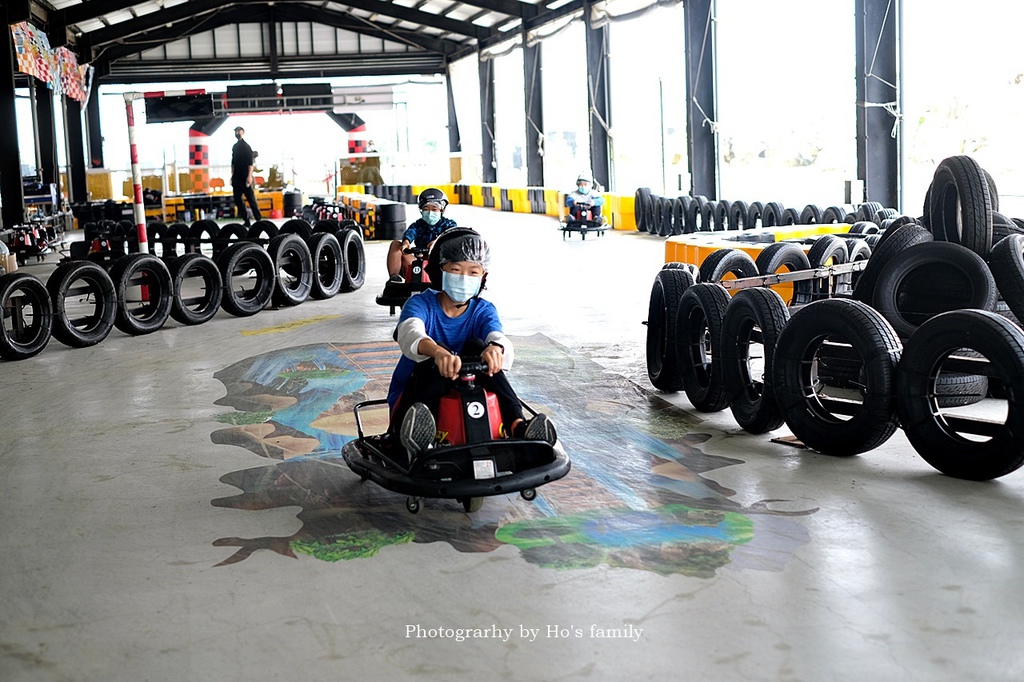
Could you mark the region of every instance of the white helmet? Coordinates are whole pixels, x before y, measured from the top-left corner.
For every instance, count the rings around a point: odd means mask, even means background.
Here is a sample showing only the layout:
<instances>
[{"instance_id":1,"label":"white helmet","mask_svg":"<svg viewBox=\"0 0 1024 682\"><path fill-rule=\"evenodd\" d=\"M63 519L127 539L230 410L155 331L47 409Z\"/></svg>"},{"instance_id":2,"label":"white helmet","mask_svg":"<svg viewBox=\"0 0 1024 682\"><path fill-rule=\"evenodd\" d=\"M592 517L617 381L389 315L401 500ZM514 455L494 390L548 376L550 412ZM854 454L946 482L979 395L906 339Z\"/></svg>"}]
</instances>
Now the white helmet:
<instances>
[{"instance_id":1,"label":"white helmet","mask_svg":"<svg viewBox=\"0 0 1024 682\"><path fill-rule=\"evenodd\" d=\"M584 181L592 185L593 185L593 178L591 172L588 170L583 170L579 175L576 182L578 183Z\"/></svg>"}]
</instances>

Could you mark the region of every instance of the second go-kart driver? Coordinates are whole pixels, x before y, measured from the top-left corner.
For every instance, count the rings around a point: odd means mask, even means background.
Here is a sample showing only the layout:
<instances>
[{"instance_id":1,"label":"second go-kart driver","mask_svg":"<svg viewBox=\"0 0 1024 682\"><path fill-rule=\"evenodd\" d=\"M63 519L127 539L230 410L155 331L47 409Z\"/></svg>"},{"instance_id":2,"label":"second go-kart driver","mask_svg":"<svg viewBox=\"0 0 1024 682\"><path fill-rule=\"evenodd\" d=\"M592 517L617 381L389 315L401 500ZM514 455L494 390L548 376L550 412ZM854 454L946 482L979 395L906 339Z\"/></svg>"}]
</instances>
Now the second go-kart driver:
<instances>
[{"instance_id":1,"label":"second go-kart driver","mask_svg":"<svg viewBox=\"0 0 1024 682\"><path fill-rule=\"evenodd\" d=\"M414 256L403 252L412 247L429 249L440 234L449 229L456 227L455 221L443 215L449 203L444 192L436 188L427 188L420 193L417 201L421 216L407 228L401 240L394 240L390 245L387 260L389 282L403 282L401 271L414 260Z\"/></svg>"}]
</instances>

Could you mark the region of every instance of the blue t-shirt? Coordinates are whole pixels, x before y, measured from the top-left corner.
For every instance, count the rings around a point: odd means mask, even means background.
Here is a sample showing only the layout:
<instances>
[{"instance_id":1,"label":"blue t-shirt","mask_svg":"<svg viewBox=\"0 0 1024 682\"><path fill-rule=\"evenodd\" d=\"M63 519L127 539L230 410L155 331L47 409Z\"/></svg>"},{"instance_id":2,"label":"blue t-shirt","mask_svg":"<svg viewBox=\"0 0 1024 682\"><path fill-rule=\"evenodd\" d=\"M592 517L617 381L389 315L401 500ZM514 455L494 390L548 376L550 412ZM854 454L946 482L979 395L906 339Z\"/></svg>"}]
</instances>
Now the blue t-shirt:
<instances>
[{"instance_id":1,"label":"blue t-shirt","mask_svg":"<svg viewBox=\"0 0 1024 682\"><path fill-rule=\"evenodd\" d=\"M454 220L442 216L438 223L433 226L428 225L422 218L418 219L411 225L407 229L403 235L403 240L406 240L417 247L425 248L443 232L457 226Z\"/></svg>"},{"instance_id":2,"label":"blue t-shirt","mask_svg":"<svg viewBox=\"0 0 1024 682\"><path fill-rule=\"evenodd\" d=\"M441 346L456 353L460 352L467 341L478 338L482 340L492 332L502 332L502 326L495 306L489 301L479 298L471 299L465 312L454 319L446 315L437 299L439 292L430 288L409 298L402 308L399 324L410 318L417 318L423 321L426 335ZM399 396L409 381L416 363L403 354L394 371L389 389L388 398L389 407L393 408Z\"/></svg>"}]
</instances>

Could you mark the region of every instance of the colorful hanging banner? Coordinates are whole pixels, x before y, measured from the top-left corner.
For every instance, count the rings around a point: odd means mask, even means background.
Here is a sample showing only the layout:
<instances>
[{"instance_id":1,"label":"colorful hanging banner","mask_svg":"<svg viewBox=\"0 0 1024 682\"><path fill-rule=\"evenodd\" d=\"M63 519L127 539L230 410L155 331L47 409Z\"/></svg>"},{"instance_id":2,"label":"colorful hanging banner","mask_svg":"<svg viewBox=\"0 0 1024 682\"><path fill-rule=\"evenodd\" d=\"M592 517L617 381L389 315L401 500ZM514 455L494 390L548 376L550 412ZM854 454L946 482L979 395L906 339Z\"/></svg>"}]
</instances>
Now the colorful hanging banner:
<instances>
[{"instance_id":1,"label":"colorful hanging banner","mask_svg":"<svg viewBox=\"0 0 1024 682\"><path fill-rule=\"evenodd\" d=\"M58 94L63 94L82 103L87 100L91 83L91 67L87 65L79 67L75 53L64 47L51 49L45 32L39 30L27 22L10 25L14 41L16 56L19 71L32 76L44 82Z\"/></svg>"}]
</instances>

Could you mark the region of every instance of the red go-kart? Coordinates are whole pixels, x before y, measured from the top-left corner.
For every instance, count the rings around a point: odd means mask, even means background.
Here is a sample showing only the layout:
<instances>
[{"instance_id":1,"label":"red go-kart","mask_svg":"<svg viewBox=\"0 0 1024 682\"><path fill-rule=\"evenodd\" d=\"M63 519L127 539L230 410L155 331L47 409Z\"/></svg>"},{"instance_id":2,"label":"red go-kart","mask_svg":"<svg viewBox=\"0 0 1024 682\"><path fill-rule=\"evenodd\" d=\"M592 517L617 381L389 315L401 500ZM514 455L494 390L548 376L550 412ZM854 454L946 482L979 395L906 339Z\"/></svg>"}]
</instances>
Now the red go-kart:
<instances>
[{"instance_id":1,"label":"red go-kart","mask_svg":"<svg viewBox=\"0 0 1024 682\"><path fill-rule=\"evenodd\" d=\"M383 291L376 299L377 304L389 306L391 315L395 314L396 308L400 308L413 295L425 290L430 287L430 281L425 271L429 248L414 246L403 250L404 254L413 255L413 260L405 265L403 273L404 281L400 282L390 281L386 283Z\"/></svg>"},{"instance_id":2,"label":"red go-kart","mask_svg":"<svg viewBox=\"0 0 1024 682\"><path fill-rule=\"evenodd\" d=\"M464 362L451 391L441 399L437 420L438 435L435 444L423 452L410 463L406 451L397 438L389 434L367 435L363 433L360 411L372 406L386 405L386 400L364 401L353 407L359 437L345 444L342 453L345 461L353 472L389 490L407 495L406 506L411 513L418 513L423 498L445 498L460 501L466 512L479 511L484 497L519 492L524 500L534 500L537 487L566 476L572 465L560 443L550 444L545 441L503 438L500 432L501 417L496 396L475 384L476 374L486 372L487 364L479 362ZM523 406L532 416L537 413L523 402Z\"/></svg>"}]
</instances>

